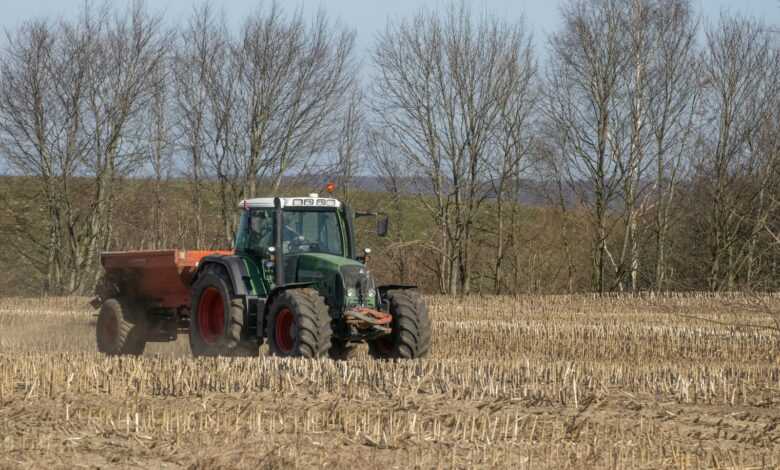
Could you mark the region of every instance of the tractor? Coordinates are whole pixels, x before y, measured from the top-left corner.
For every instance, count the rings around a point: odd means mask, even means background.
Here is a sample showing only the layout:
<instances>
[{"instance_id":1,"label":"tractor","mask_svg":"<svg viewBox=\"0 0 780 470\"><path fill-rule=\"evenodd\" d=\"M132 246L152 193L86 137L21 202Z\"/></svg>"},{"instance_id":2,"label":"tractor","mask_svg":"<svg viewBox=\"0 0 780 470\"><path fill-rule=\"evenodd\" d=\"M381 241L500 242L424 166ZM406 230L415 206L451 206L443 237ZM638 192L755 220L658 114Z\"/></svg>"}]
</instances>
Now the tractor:
<instances>
[{"instance_id":1,"label":"tractor","mask_svg":"<svg viewBox=\"0 0 780 470\"><path fill-rule=\"evenodd\" d=\"M370 271L370 250L366 249L357 255L354 224L357 217L375 217L377 236L386 236L389 220L382 214L354 211L337 199L311 194L306 197L253 198L239 202L240 218L233 251L213 251L169 250L109 252L100 254L104 273L91 305L99 309L96 328L97 350L110 355L142 355L147 342L175 341L179 334L188 334L193 356L257 356L261 345L266 342L271 355L286 357L349 359L358 343L367 342L369 354L377 359L412 359L425 357L430 351L431 323L424 300L413 285L377 285Z\"/></svg>"}]
</instances>

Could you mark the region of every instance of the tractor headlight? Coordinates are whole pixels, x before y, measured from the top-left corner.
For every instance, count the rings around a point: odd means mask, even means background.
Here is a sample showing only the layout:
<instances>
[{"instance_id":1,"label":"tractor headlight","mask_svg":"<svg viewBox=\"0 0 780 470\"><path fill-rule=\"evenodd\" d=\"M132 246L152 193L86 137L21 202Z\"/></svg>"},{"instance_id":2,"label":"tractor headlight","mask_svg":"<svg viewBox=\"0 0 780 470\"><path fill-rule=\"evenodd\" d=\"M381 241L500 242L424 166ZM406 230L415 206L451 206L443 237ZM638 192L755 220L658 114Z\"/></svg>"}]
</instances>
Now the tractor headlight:
<instances>
[{"instance_id":1,"label":"tractor headlight","mask_svg":"<svg viewBox=\"0 0 780 470\"><path fill-rule=\"evenodd\" d=\"M347 291L347 297L355 297L355 290L352 288L348 288Z\"/></svg>"}]
</instances>

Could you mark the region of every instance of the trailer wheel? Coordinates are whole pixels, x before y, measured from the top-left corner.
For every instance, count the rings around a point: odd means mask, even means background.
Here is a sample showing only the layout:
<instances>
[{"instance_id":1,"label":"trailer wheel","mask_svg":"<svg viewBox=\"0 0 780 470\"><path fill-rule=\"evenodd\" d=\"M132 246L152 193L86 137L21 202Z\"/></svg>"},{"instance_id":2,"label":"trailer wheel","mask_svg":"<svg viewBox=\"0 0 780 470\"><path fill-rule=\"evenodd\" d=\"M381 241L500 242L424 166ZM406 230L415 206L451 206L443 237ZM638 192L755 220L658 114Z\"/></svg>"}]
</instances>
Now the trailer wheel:
<instances>
[{"instance_id":1,"label":"trailer wheel","mask_svg":"<svg viewBox=\"0 0 780 470\"><path fill-rule=\"evenodd\" d=\"M206 270L198 279L192 289L192 304L190 316L190 343L192 354L196 356L259 356L259 348L252 349L249 345L242 341L242 333L244 326L244 300L233 295L231 283L226 278L227 274L216 267L208 266Z\"/></svg>"},{"instance_id":2,"label":"trailer wheel","mask_svg":"<svg viewBox=\"0 0 780 470\"><path fill-rule=\"evenodd\" d=\"M330 348L332 332L330 315L323 299L314 289L291 289L282 292L272 301L267 325L266 336L270 351L274 355L284 357L296 357L317 358L327 355Z\"/></svg>"},{"instance_id":3,"label":"trailer wheel","mask_svg":"<svg viewBox=\"0 0 780 470\"><path fill-rule=\"evenodd\" d=\"M145 348L145 324L143 314L132 308L126 303L120 303L116 298L111 298L102 303L97 321L96 336L98 351L110 355L142 355Z\"/></svg>"},{"instance_id":4,"label":"trailer wheel","mask_svg":"<svg viewBox=\"0 0 780 470\"><path fill-rule=\"evenodd\" d=\"M416 291L408 290L391 290L386 294L390 305L390 312L393 316L392 325L392 331L389 335L383 336L369 342L369 353L372 357L380 359L412 359L426 357L430 351L431 335L431 324L424 301Z\"/></svg>"}]
</instances>

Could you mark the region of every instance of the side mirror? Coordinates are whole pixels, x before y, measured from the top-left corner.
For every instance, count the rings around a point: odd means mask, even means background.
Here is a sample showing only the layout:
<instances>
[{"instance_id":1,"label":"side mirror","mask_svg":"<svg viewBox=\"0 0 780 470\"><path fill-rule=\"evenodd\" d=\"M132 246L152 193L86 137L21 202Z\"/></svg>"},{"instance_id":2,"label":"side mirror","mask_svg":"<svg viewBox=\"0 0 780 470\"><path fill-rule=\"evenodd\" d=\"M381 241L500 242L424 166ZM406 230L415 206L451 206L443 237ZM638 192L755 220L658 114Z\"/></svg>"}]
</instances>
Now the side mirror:
<instances>
[{"instance_id":1,"label":"side mirror","mask_svg":"<svg viewBox=\"0 0 780 470\"><path fill-rule=\"evenodd\" d=\"M388 215L383 217L377 217L376 232L379 237L384 237L388 234L389 222Z\"/></svg>"}]
</instances>

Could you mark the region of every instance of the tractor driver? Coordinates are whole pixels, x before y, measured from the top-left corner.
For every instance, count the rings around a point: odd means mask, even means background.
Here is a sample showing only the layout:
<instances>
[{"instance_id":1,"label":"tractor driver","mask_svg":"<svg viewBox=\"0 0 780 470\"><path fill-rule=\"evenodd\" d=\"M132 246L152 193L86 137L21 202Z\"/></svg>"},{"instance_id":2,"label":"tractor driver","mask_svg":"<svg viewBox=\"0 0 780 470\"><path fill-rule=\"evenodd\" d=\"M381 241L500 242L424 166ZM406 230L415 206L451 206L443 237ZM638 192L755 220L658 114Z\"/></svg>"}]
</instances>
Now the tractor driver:
<instances>
[{"instance_id":1,"label":"tractor driver","mask_svg":"<svg viewBox=\"0 0 780 470\"><path fill-rule=\"evenodd\" d=\"M250 220L249 246L259 252L263 252L269 247L273 245L273 210L255 210L252 214ZM304 243L304 238L287 224L283 225L283 245L285 254Z\"/></svg>"}]
</instances>

